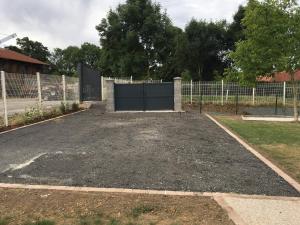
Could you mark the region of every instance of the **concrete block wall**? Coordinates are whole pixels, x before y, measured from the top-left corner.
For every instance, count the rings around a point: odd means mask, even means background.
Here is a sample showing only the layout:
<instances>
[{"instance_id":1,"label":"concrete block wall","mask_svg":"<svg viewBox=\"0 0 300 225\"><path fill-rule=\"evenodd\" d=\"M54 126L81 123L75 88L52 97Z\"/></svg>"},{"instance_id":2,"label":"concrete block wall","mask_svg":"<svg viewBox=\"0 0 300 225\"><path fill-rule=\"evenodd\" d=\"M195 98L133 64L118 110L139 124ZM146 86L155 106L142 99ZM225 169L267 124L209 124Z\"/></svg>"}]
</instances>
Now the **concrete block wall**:
<instances>
[{"instance_id":1,"label":"concrete block wall","mask_svg":"<svg viewBox=\"0 0 300 225\"><path fill-rule=\"evenodd\" d=\"M109 112L114 112L115 110L115 104L114 87L114 79L106 79L106 111Z\"/></svg>"},{"instance_id":2,"label":"concrete block wall","mask_svg":"<svg viewBox=\"0 0 300 225\"><path fill-rule=\"evenodd\" d=\"M181 94L182 88L181 83L182 79L180 77L176 77L175 79L174 77L174 111L179 112L183 111L182 110L182 92Z\"/></svg>"}]
</instances>

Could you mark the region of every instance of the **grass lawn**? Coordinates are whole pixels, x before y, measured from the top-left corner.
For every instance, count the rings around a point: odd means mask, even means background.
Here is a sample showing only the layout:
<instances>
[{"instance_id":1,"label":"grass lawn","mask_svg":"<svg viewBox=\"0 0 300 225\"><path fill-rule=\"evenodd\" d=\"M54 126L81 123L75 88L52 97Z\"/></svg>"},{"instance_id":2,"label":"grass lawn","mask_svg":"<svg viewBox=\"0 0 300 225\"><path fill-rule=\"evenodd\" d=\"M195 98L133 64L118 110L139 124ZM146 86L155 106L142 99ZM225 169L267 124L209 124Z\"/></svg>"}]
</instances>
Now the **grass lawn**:
<instances>
[{"instance_id":1,"label":"grass lawn","mask_svg":"<svg viewBox=\"0 0 300 225\"><path fill-rule=\"evenodd\" d=\"M266 122L244 121L237 117L222 116L218 116L217 119L223 124L229 128L249 143L255 146L258 151L274 163L299 182L300 182L300 123L290 123L270 122Z\"/></svg>"},{"instance_id":2,"label":"grass lawn","mask_svg":"<svg viewBox=\"0 0 300 225\"><path fill-rule=\"evenodd\" d=\"M213 225L233 225L226 212L210 197L194 197L174 196L152 195L109 193L96 193L57 191L37 190L10 189L0 189L0 225L68 225L194 225L198 224Z\"/></svg>"}]
</instances>

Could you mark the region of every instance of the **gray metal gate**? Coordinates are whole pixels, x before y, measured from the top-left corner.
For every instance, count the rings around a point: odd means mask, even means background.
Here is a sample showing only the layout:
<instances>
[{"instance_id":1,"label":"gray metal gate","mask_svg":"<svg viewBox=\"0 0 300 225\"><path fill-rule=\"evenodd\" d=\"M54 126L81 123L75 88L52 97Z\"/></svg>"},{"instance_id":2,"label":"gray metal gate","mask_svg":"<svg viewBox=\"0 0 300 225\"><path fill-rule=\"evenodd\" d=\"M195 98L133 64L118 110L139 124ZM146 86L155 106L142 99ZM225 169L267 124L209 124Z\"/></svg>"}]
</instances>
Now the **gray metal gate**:
<instances>
[{"instance_id":1,"label":"gray metal gate","mask_svg":"<svg viewBox=\"0 0 300 225\"><path fill-rule=\"evenodd\" d=\"M155 84L144 83L140 84L114 84L115 102L115 111L145 111L166 110L174 110L174 83L163 83Z\"/></svg>"},{"instance_id":2,"label":"gray metal gate","mask_svg":"<svg viewBox=\"0 0 300 225\"><path fill-rule=\"evenodd\" d=\"M81 63L79 64L78 65L78 69L80 88L80 101L100 101L102 100L101 91L101 81L100 72L92 69L85 65Z\"/></svg>"}]
</instances>

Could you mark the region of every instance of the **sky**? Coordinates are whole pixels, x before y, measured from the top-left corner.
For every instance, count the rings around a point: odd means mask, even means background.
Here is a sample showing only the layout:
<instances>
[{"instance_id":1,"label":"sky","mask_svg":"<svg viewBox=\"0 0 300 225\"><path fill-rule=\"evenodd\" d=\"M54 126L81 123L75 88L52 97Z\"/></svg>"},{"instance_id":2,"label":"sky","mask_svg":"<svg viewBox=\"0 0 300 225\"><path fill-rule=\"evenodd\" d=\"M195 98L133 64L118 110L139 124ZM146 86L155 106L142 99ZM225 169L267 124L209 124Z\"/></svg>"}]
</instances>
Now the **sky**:
<instances>
[{"instance_id":1,"label":"sky","mask_svg":"<svg viewBox=\"0 0 300 225\"><path fill-rule=\"evenodd\" d=\"M0 39L15 32L19 38L27 36L32 40L41 42L51 50L56 47L64 48L70 45L80 45L85 42L90 42L99 45L99 37L97 32L95 26L100 23L101 19L105 18L109 9L113 9L120 3L124 3L126 0L0 0ZM172 20L174 25L183 28L193 18L198 19L213 20L213 21L225 19L232 22L232 16L237 10L239 5L245 4L246 0L155 0L160 3ZM11 40L0 46L15 45L15 40Z\"/></svg>"}]
</instances>

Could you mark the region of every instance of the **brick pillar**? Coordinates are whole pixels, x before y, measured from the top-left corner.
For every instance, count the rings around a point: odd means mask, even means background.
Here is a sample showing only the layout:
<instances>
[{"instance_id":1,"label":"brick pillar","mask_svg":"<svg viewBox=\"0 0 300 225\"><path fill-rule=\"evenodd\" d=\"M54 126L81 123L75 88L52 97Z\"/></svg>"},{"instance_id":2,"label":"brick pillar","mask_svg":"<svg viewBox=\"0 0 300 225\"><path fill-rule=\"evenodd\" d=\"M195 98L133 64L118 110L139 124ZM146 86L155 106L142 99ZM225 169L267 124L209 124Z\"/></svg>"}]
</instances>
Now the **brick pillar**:
<instances>
[{"instance_id":1,"label":"brick pillar","mask_svg":"<svg viewBox=\"0 0 300 225\"><path fill-rule=\"evenodd\" d=\"M107 99L106 106L106 111L109 112L114 112L115 110L115 106L114 89L114 80L112 79L107 79L106 82L106 101Z\"/></svg>"},{"instance_id":2,"label":"brick pillar","mask_svg":"<svg viewBox=\"0 0 300 225\"><path fill-rule=\"evenodd\" d=\"M175 79L174 77L174 111L178 112L182 111L182 103L181 86L181 79L180 77L176 77Z\"/></svg>"}]
</instances>

